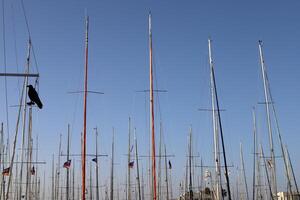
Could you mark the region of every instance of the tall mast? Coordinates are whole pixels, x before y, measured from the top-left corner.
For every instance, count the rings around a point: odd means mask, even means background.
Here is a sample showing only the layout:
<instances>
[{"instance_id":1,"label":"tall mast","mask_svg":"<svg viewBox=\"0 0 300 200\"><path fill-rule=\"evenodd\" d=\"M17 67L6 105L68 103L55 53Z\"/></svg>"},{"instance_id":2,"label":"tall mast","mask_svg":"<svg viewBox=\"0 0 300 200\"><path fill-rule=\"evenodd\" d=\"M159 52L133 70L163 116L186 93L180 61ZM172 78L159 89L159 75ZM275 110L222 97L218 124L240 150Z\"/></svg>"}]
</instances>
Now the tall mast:
<instances>
[{"instance_id":1,"label":"tall mast","mask_svg":"<svg viewBox=\"0 0 300 200\"><path fill-rule=\"evenodd\" d=\"M29 200L30 199L31 199L31 180L31 171L32 153L32 107L30 107L29 110L28 134L27 143L27 165L26 182L25 199Z\"/></svg>"},{"instance_id":2,"label":"tall mast","mask_svg":"<svg viewBox=\"0 0 300 200\"><path fill-rule=\"evenodd\" d=\"M193 196L192 183L192 127L190 127L189 142L189 199L192 200L193 200Z\"/></svg>"},{"instance_id":3,"label":"tall mast","mask_svg":"<svg viewBox=\"0 0 300 200\"><path fill-rule=\"evenodd\" d=\"M138 191L138 200L139 200L143 199L141 197L141 186L140 181L139 166L138 150L138 146L136 134L136 129L134 129L134 133L135 147L135 153L136 163L137 175Z\"/></svg>"},{"instance_id":4,"label":"tall mast","mask_svg":"<svg viewBox=\"0 0 300 200\"><path fill-rule=\"evenodd\" d=\"M92 185L92 166L90 163L90 196L89 194L90 200L93 200L93 196Z\"/></svg>"},{"instance_id":5,"label":"tall mast","mask_svg":"<svg viewBox=\"0 0 300 200\"><path fill-rule=\"evenodd\" d=\"M216 83L215 79L214 68L212 59L211 46L211 41L209 38L208 42L209 50L209 59L211 71L211 77L213 85L213 90L214 90L216 106L217 111L216 111L218 119L218 124L219 126L222 145L223 157L225 168L225 173L226 183L228 195L228 199L231 200L231 195L229 177L227 163L225 148L224 139L223 135L222 124L221 120L220 111L218 99Z\"/></svg>"},{"instance_id":6,"label":"tall mast","mask_svg":"<svg viewBox=\"0 0 300 200\"><path fill-rule=\"evenodd\" d=\"M299 195L299 192L297 183L294 172L290 157L290 156L287 146L285 146L285 149L288 160L289 166L290 166L293 178L296 189L297 195Z\"/></svg>"},{"instance_id":7,"label":"tall mast","mask_svg":"<svg viewBox=\"0 0 300 200\"><path fill-rule=\"evenodd\" d=\"M166 188L166 200L169 200L169 190L168 175L168 171L167 160L166 145L164 145L164 151L165 157L164 155L165 161L165 174Z\"/></svg>"},{"instance_id":8,"label":"tall mast","mask_svg":"<svg viewBox=\"0 0 300 200\"><path fill-rule=\"evenodd\" d=\"M143 166L142 168L142 172L141 185L142 183L141 188L141 194L142 200L145 200L145 196L144 187L144 179Z\"/></svg>"},{"instance_id":9,"label":"tall mast","mask_svg":"<svg viewBox=\"0 0 300 200\"><path fill-rule=\"evenodd\" d=\"M39 188L37 187L39 187L38 182L38 178L41 178L39 177L38 176L38 167L37 165L39 164L36 164L35 171L35 184L36 182L35 187L35 194L36 198L40 198ZM36 162L38 162L38 154L39 150L38 135L36 137Z\"/></svg>"},{"instance_id":10,"label":"tall mast","mask_svg":"<svg viewBox=\"0 0 300 200\"><path fill-rule=\"evenodd\" d=\"M161 174L162 174L161 170L162 166L160 165L162 165L161 161L162 153L162 122L160 122L160 126L159 141L159 153L158 160L159 158L158 169L158 183L157 181L158 189L158 193L157 200L163 199L162 198L162 189L161 191L162 184L161 177L162 179Z\"/></svg>"},{"instance_id":11,"label":"tall mast","mask_svg":"<svg viewBox=\"0 0 300 200\"><path fill-rule=\"evenodd\" d=\"M68 123L68 128L67 132L68 130L67 137L67 162L69 162L70 158L69 159L70 144L70 126ZM67 170L66 174L67 178L66 176L66 200L69 200L69 190L70 192L69 187L69 169L67 166L66 172Z\"/></svg>"},{"instance_id":12,"label":"tall mast","mask_svg":"<svg viewBox=\"0 0 300 200\"><path fill-rule=\"evenodd\" d=\"M270 198L273 200L274 200L274 198L272 190L272 186L270 182L269 173L268 175L267 165L263 149L262 145L260 145L261 156L262 156L264 166L267 180L267 182L270 194Z\"/></svg>"},{"instance_id":13,"label":"tall mast","mask_svg":"<svg viewBox=\"0 0 300 200\"><path fill-rule=\"evenodd\" d=\"M210 75L211 95L212 116L213 127L214 143L214 151L215 171L215 175L216 195L216 199L219 200L221 195L220 196L221 190L221 181L220 163L219 144L219 136L217 127L217 123L215 105L215 91L213 79L213 63L211 51L211 47L210 40L208 40L209 44L209 56L210 70L211 68Z\"/></svg>"},{"instance_id":14,"label":"tall mast","mask_svg":"<svg viewBox=\"0 0 300 200\"><path fill-rule=\"evenodd\" d=\"M110 190L110 200L113 200L114 194L113 196L114 190L114 129L113 127L112 140L112 150L111 165L111 175Z\"/></svg>"},{"instance_id":15,"label":"tall mast","mask_svg":"<svg viewBox=\"0 0 300 200\"><path fill-rule=\"evenodd\" d=\"M28 88L27 90L28 81L28 77L26 76L24 80L23 91L22 91L23 101L23 105L22 132L21 154L21 158L20 175L19 181L22 183L23 177L23 165L24 157L25 141L25 137L26 121L27 103L27 94ZM25 73L29 73L30 64L31 46L31 39L29 38L27 54L26 65ZM23 198L22 197L22 185L21 183L19 186L19 199ZM12 169L15 152L13 155L11 159L11 164L10 169ZM11 184L8 184L8 188L6 198L6 200L8 200L9 196L9 185ZM9 183L10 183L11 177L10 175L9 179ZM25 89L25 96L23 92ZM16 134L17 132L18 130L16 130ZM16 137L15 140L16 142ZM18 129L18 125L17 128Z\"/></svg>"},{"instance_id":16,"label":"tall mast","mask_svg":"<svg viewBox=\"0 0 300 200\"><path fill-rule=\"evenodd\" d=\"M55 185L54 181L55 177L54 166L54 153L52 156L52 178L51 193L51 200L55 200L55 188L54 190Z\"/></svg>"},{"instance_id":17,"label":"tall mast","mask_svg":"<svg viewBox=\"0 0 300 200\"><path fill-rule=\"evenodd\" d=\"M46 177L45 172L44 170L43 184L43 192L42 199L46 199L45 193L46 185L46 179L45 181Z\"/></svg>"},{"instance_id":18,"label":"tall mast","mask_svg":"<svg viewBox=\"0 0 300 200\"><path fill-rule=\"evenodd\" d=\"M57 181L55 185L56 191L56 200L60 199L59 198L60 193L59 192L61 188L60 187L60 158L61 154L62 150L61 152L61 147L62 135L60 134L59 150L58 153L58 162L56 174L57 180L55 181Z\"/></svg>"},{"instance_id":19,"label":"tall mast","mask_svg":"<svg viewBox=\"0 0 300 200\"><path fill-rule=\"evenodd\" d=\"M82 157L81 155L82 159L82 185L81 192L82 200L86 200L85 192L86 190L86 126L87 122L86 118L87 114L87 100L88 80L88 38L89 22L89 18L87 15L86 20L86 26L85 45L85 59L84 86L84 103L83 122L83 132Z\"/></svg>"},{"instance_id":20,"label":"tall mast","mask_svg":"<svg viewBox=\"0 0 300 200\"><path fill-rule=\"evenodd\" d=\"M72 199L75 200L75 162L73 163L72 174Z\"/></svg>"},{"instance_id":21,"label":"tall mast","mask_svg":"<svg viewBox=\"0 0 300 200\"><path fill-rule=\"evenodd\" d=\"M201 169L201 173L200 180L201 178L200 183L200 199L202 199L204 189L203 191L203 163L202 158L201 156L200 163Z\"/></svg>"},{"instance_id":22,"label":"tall mast","mask_svg":"<svg viewBox=\"0 0 300 200\"><path fill-rule=\"evenodd\" d=\"M152 175L152 182L153 196L153 200L156 200L157 198L156 177L156 164L155 145L155 133L154 114L154 104L153 85L153 72L152 53L152 30L151 17L151 13L149 13L149 55L150 75L150 115L151 137L152 144L151 147L152 167L152 171L151 169Z\"/></svg>"},{"instance_id":23,"label":"tall mast","mask_svg":"<svg viewBox=\"0 0 300 200\"><path fill-rule=\"evenodd\" d=\"M245 187L246 199L249 200L248 188L247 183L245 169L244 163L243 152L242 147L242 143L240 143L240 152L241 166L242 170L241 168L243 175L244 183Z\"/></svg>"},{"instance_id":24,"label":"tall mast","mask_svg":"<svg viewBox=\"0 0 300 200\"><path fill-rule=\"evenodd\" d=\"M256 140L256 118L255 109L254 107L252 111L253 123L253 173L252 190L252 200L255 200L256 198L256 168L257 147Z\"/></svg>"},{"instance_id":25,"label":"tall mast","mask_svg":"<svg viewBox=\"0 0 300 200\"><path fill-rule=\"evenodd\" d=\"M0 151L0 169L4 169L4 136L3 123L1 123L1 133L0 140L1 138L0 146L1 144ZM3 200L5 197L5 192L3 188L4 178L4 177L2 174L0 189L1 187L0 194L0 199L2 199L2 193L3 195Z\"/></svg>"},{"instance_id":26,"label":"tall mast","mask_svg":"<svg viewBox=\"0 0 300 200\"><path fill-rule=\"evenodd\" d=\"M262 47L262 41L259 41L259 49L260 59L261 69L262 73L264 90L265 102L266 113L267 117L267 121L269 136L269 141L271 156L271 166L272 164L271 171L271 182L273 194L271 195L276 196L277 194L277 188L276 173L276 169L275 156L273 144L273 138L271 122L270 114L269 103L273 103L274 102L270 102L269 98L267 82L266 78L266 71L263 54Z\"/></svg>"},{"instance_id":27,"label":"tall mast","mask_svg":"<svg viewBox=\"0 0 300 200\"><path fill-rule=\"evenodd\" d=\"M96 132L96 150L95 148L96 153L95 151L96 157L96 200L100 200L99 191L99 172L98 157L98 131L97 127L95 128Z\"/></svg>"},{"instance_id":28,"label":"tall mast","mask_svg":"<svg viewBox=\"0 0 300 200\"><path fill-rule=\"evenodd\" d=\"M129 116L128 127L128 156L127 173L127 178L128 176L127 182L128 180L127 187L127 196L128 194L127 200L131 200L131 182L130 177L131 177L130 173L130 169L131 165L130 167L131 157L131 119Z\"/></svg>"}]
</instances>

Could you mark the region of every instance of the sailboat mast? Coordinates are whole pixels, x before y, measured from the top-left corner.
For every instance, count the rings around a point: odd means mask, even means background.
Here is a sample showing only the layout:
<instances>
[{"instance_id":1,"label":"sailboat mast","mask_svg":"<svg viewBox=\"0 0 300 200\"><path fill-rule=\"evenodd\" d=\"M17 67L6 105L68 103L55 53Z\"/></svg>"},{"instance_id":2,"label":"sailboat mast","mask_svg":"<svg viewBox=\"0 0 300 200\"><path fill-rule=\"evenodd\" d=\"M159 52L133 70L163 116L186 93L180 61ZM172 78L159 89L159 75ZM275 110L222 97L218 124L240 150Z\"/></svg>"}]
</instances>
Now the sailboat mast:
<instances>
[{"instance_id":1,"label":"sailboat mast","mask_svg":"<svg viewBox=\"0 0 300 200\"><path fill-rule=\"evenodd\" d=\"M190 127L189 142L189 199L192 200L193 200L193 196L192 183L192 127Z\"/></svg>"},{"instance_id":2,"label":"sailboat mast","mask_svg":"<svg viewBox=\"0 0 300 200\"><path fill-rule=\"evenodd\" d=\"M128 127L128 156L127 173L127 178L128 176L127 182L128 180L127 187L127 196L128 194L127 200L131 200L131 182L130 177L131 177L130 173L130 169L131 165L130 167L131 157L131 119L129 116Z\"/></svg>"},{"instance_id":3,"label":"sailboat mast","mask_svg":"<svg viewBox=\"0 0 300 200\"><path fill-rule=\"evenodd\" d=\"M221 118L220 114L220 110L219 105L217 92L216 85L215 77L214 72L214 68L212 59L211 46L211 41L209 38L208 42L209 50L210 63L211 71L211 75L213 86L215 97L216 107L217 111L218 121L220 132L221 139L222 145L223 156L225 168L225 173L226 183L228 195L228 199L231 200L231 195L229 177L227 163L225 148L223 133L222 126Z\"/></svg>"},{"instance_id":4,"label":"sailboat mast","mask_svg":"<svg viewBox=\"0 0 300 200\"><path fill-rule=\"evenodd\" d=\"M249 200L248 187L246 177L244 162L243 154L242 143L240 143L240 153L241 165L243 176L245 187L246 199Z\"/></svg>"},{"instance_id":5,"label":"sailboat mast","mask_svg":"<svg viewBox=\"0 0 300 200\"><path fill-rule=\"evenodd\" d=\"M93 182L92 179L92 166L90 162L90 196L89 194L90 200L93 200L93 195L92 182Z\"/></svg>"},{"instance_id":6,"label":"sailboat mast","mask_svg":"<svg viewBox=\"0 0 300 200\"><path fill-rule=\"evenodd\" d=\"M113 200L114 194L113 196L114 190L114 129L113 127L112 140L112 150L111 165L111 175L110 190L110 200Z\"/></svg>"},{"instance_id":7,"label":"sailboat mast","mask_svg":"<svg viewBox=\"0 0 300 200\"><path fill-rule=\"evenodd\" d=\"M51 200L55 200L55 188L54 190L55 184L54 182L55 178L54 165L54 153L52 156L52 178L51 193Z\"/></svg>"},{"instance_id":8,"label":"sailboat mast","mask_svg":"<svg viewBox=\"0 0 300 200\"><path fill-rule=\"evenodd\" d=\"M291 161L289 152L287 146L285 146L285 149L289 165L290 166L293 178L296 189L297 195L299 195L299 192L297 183L293 167Z\"/></svg>"},{"instance_id":9,"label":"sailboat mast","mask_svg":"<svg viewBox=\"0 0 300 200\"><path fill-rule=\"evenodd\" d=\"M99 191L99 172L98 157L98 130L96 126L95 131L96 129L96 150L95 155L96 153L96 200L100 200Z\"/></svg>"},{"instance_id":10,"label":"sailboat mast","mask_svg":"<svg viewBox=\"0 0 300 200\"><path fill-rule=\"evenodd\" d=\"M67 178L66 176L66 200L69 200L69 190L70 192L69 187L69 169L67 166L66 172L67 170L66 174ZM70 126L68 123L68 128L67 132L68 130L67 137L67 162L69 162L70 158L69 159L70 143Z\"/></svg>"},{"instance_id":11,"label":"sailboat mast","mask_svg":"<svg viewBox=\"0 0 300 200\"><path fill-rule=\"evenodd\" d=\"M138 191L138 200L139 200L143 199L141 197L141 189L140 178L139 169L139 165L138 150L138 146L136 134L136 129L134 129L134 133L135 147L135 151L136 163L137 175Z\"/></svg>"},{"instance_id":12,"label":"sailboat mast","mask_svg":"<svg viewBox=\"0 0 300 200\"><path fill-rule=\"evenodd\" d=\"M153 72L152 53L152 30L151 17L151 13L149 13L149 55L150 75L150 112L151 118L150 116L151 135L151 139L152 143L151 148L152 155L151 153L152 161L152 180L153 196L153 200L156 200L157 198L156 177L156 164L155 145L155 133L154 114L154 104L153 85Z\"/></svg>"},{"instance_id":13,"label":"sailboat mast","mask_svg":"<svg viewBox=\"0 0 300 200\"><path fill-rule=\"evenodd\" d=\"M212 57L210 40L208 40L209 44L209 60L211 72L210 73L210 78L211 92L211 96L212 116L213 129L214 141L214 151L215 171L215 175L216 195L216 199L219 200L220 198L221 187L220 174L220 163L219 144L219 137L217 129L216 113L215 108L215 91L214 87L212 69L213 71L213 62Z\"/></svg>"},{"instance_id":14,"label":"sailboat mast","mask_svg":"<svg viewBox=\"0 0 300 200\"><path fill-rule=\"evenodd\" d=\"M161 164L162 148L162 122L160 122L160 126L159 139L159 153L158 160L159 158L158 169L158 180L157 184L158 188L158 193L157 200L160 200L162 197L162 193L161 186L162 188L161 173L162 173L161 170L162 166L161 168L162 162Z\"/></svg>"},{"instance_id":15,"label":"sailboat mast","mask_svg":"<svg viewBox=\"0 0 300 200\"><path fill-rule=\"evenodd\" d=\"M268 188L269 186L270 198L273 200L274 200L274 198L272 190L272 186L270 182L269 173L268 175L267 165L263 149L262 145L260 145L261 156L262 156L264 166L267 180Z\"/></svg>"},{"instance_id":16,"label":"sailboat mast","mask_svg":"<svg viewBox=\"0 0 300 200\"><path fill-rule=\"evenodd\" d=\"M164 154L165 164L165 174L166 188L166 200L169 200L169 189L168 176L168 172L167 159L166 146L164 143L164 152L165 156Z\"/></svg>"},{"instance_id":17,"label":"sailboat mast","mask_svg":"<svg viewBox=\"0 0 300 200\"><path fill-rule=\"evenodd\" d=\"M252 200L255 200L256 198L256 168L257 147L256 140L256 118L255 109L254 107L252 111L253 123L253 172L252 189Z\"/></svg>"},{"instance_id":18,"label":"sailboat mast","mask_svg":"<svg viewBox=\"0 0 300 200\"><path fill-rule=\"evenodd\" d=\"M22 95L24 95L23 100L23 107L22 130L22 134L21 153L21 163L20 176L19 181L22 183L23 177L23 166L24 156L25 142L25 138L26 120L27 102L27 94L28 88L27 90L28 81L28 77L26 76L24 80L23 91L25 90L25 96L22 92ZM30 64L31 46L31 39L29 38L26 63L27 64L26 67L25 73L29 73ZM22 184L19 184L19 199L23 198L22 197ZM8 188L6 198L6 200L8 200L9 196L9 186L10 184L8 184ZM13 155L11 159L12 160L10 168L12 169L13 163L13 161L15 153L13 153ZM10 183L11 177L9 177L9 183Z\"/></svg>"},{"instance_id":19,"label":"sailboat mast","mask_svg":"<svg viewBox=\"0 0 300 200\"><path fill-rule=\"evenodd\" d=\"M85 192L86 190L86 126L87 122L86 118L87 114L87 98L88 78L88 38L89 22L89 18L87 15L86 20L86 25L85 44L85 60L84 87L84 103L83 122L83 132L82 157L81 155L82 159L82 185L81 192L82 200L86 200Z\"/></svg>"},{"instance_id":20,"label":"sailboat mast","mask_svg":"<svg viewBox=\"0 0 300 200\"><path fill-rule=\"evenodd\" d=\"M271 172L271 182L273 194L271 195L276 196L277 194L277 188L276 173L276 169L275 156L273 144L273 136L271 122L270 111L269 107L269 103L273 103L274 102L270 102L269 98L268 91L266 76L266 71L263 54L262 47L262 41L259 41L259 51L261 67L262 74L263 80L264 92L265 100L265 104L267 119L268 128L269 136L269 142L271 154L271 165L272 163Z\"/></svg>"}]
</instances>

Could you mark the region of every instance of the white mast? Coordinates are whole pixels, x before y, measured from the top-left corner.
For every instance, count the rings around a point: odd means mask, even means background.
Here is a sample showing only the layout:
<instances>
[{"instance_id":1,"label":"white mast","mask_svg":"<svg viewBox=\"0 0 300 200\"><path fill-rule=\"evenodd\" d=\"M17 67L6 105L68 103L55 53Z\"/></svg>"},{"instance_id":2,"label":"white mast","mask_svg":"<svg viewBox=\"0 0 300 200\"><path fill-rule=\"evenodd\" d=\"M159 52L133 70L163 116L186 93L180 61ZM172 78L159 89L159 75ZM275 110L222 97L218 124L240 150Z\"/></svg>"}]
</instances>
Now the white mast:
<instances>
[{"instance_id":1,"label":"white mast","mask_svg":"<svg viewBox=\"0 0 300 200\"><path fill-rule=\"evenodd\" d=\"M241 166L241 170L244 181L245 188L246 198L248 200L249 200L248 188L247 183L245 169L244 163L243 152L242 147L242 143L240 143L240 154Z\"/></svg>"},{"instance_id":2,"label":"white mast","mask_svg":"<svg viewBox=\"0 0 300 200\"><path fill-rule=\"evenodd\" d=\"M266 70L263 56L262 45L262 41L259 41L259 51L260 57L261 69L262 73L264 90L265 102L266 113L267 117L267 121L269 136L269 141L271 156L271 161L270 159L271 167L271 185L273 193L274 198L277 194L277 189L276 170L275 155L274 151L273 142L273 138L271 122L270 115L269 103L273 103L274 102L270 102L269 98L267 82L266 77Z\"/></svg>"},{"instance_id":3,"label":"white mast","mask_svg":"<svg viewBox=\"0 0 300 200\"><path fill-rule=\"evenodd\" d=\"M213 129L214 139L214 151L215 171L215 186L216 200L219 200L221 196L221 180L220 163L219 144L219 136L217 127L217 123L215 105L215 95L214 97L215 92L213 78L213 64L211 48L211 40L209 39L208 41L209 55L210 73L211 94L212 114Z\"/></svg>"}]
</instances>

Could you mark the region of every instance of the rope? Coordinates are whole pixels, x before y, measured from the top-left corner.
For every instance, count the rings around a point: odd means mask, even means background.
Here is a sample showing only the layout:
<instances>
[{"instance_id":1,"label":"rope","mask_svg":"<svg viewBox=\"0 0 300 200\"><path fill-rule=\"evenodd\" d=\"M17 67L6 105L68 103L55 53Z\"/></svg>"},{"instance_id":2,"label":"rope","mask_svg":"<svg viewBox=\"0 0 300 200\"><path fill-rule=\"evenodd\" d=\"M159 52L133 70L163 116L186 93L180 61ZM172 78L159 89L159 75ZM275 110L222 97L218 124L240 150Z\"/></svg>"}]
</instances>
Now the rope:
<instances>
[{"instance_id":1,"label":"rope","mask_svg":"<svg viewBox=\"0 0 300 200\"><path fill-rule=\"evenodd\" d=\"M32 42L30 29L29 27L29 24L26 11L25 9L24 2L25 1L21 0L21 4L22 8L25 21L27 30L29 37L29 38ZM31 45L31 48L34 60L35 65L37 72L38 73L39 73L38 66L35 54L33 42Z\"/></svg>"},{"instance_id":2,"label":"rope","mask_svg":"<svg viewBox=\"0 0 300 200\"><path fill-rule=\"evenodd\" d=\"M4 66L4 70L5 74L7 72L6 61L6 53L5 32L6 31L5 28L5 3L4 1L6 0L2 0L2 16L3 32L3 56ZM6 113L6 123L8 136L9 138L9 121L8 106L8 102L7 85L7 78L6 75L4 79L5 85L5 97Z\"/></svg>"},{"instance_id":3,"label":"rope","mask_svg":"<svg viewBox=\"0 0 300 200\"><path fill-rule=\"evenodd\" d=\"M14 42L14 49L15 53L16 67L17 73L19 73L19 68L18 57L17 46L16 31L15 15L15 10L12 2L11 4L11 9L12 13L11 17L12 25L13 36ZM17 80L18 84L18 88L19 94L21 93L20 88L20 82L18 78Z\"/></svg>"}]
</instances>

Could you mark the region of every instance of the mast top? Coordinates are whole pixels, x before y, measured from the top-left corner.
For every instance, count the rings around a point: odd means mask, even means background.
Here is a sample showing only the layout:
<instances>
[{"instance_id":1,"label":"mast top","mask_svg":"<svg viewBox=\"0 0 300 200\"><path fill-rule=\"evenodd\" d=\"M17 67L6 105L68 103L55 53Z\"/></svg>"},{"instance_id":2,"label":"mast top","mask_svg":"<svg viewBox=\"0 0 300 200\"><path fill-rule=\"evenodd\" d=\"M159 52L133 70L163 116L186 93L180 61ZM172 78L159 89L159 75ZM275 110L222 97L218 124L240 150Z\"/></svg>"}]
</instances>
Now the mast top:
<instances>
[{"instance_id":1,"label":"mast top","mask_svg":"<svg viewBox=\"0 0 300 200\"><path fill-rule=\"evenodd\" d=\"M149 35L152 36L152 22L151 24L152 19L151 21L152 15L150 10L149 13L148 17L149 25Z\"/></svg>"}]
</instances>

